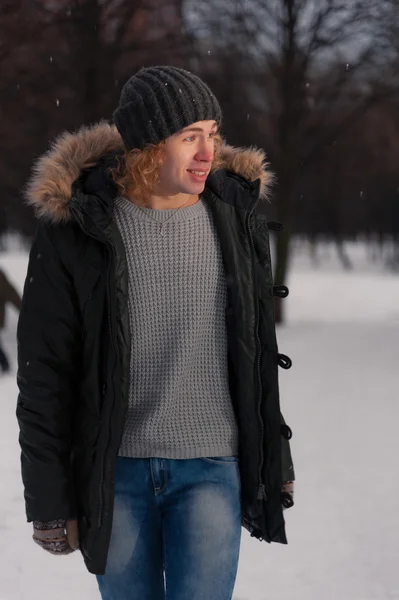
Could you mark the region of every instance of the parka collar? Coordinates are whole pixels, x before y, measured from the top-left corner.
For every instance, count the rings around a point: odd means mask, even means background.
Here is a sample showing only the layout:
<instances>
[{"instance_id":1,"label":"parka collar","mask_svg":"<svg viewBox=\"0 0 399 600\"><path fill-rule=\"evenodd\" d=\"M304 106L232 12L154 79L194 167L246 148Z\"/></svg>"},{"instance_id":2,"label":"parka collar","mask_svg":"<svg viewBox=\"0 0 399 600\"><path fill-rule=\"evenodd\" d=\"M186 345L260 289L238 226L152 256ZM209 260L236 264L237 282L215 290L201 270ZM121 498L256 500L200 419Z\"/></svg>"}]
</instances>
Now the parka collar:
<instances>
[{"instance_id":1,"label":"parka collar","mask_svg":"<svg viewBox=\"0 0 399 600\"><path fill-rule=\"evenodd\" d=\"M111 198L117 194L108 172L109 167L115 163L116 156L124 151L123 142L116 128L103 121L90 127L83 127L75 133L65 132L56 139L47 153L40 157L34 166L32 176L28 183L25 193L27 203L33 206L38 217L54 223L66 222L72 219L71 201L76 191L82 196L82 192L90 196L91 209L95 209L94 203L98 200L101 204L106 197ZM238 148L224 144L221 151L222 158L220 168L211 172L205 186L215 195L239 208L250 210L259 198L266 198L272 175L268 170L263 150L254 147ZM82 188L83 177L85 182Z\"/></svg>"}]
</instances>

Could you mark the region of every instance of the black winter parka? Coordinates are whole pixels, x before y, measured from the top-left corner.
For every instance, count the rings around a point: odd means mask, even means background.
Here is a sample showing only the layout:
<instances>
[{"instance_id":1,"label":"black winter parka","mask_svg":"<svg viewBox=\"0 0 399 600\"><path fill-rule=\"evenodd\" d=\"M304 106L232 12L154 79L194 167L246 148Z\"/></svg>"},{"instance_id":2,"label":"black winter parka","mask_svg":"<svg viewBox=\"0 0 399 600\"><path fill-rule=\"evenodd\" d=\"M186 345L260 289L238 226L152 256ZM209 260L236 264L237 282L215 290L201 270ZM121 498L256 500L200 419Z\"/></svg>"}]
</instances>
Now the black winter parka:
<instances>
[{"instance_id":1,"label":"black winter parka","mask_svg":"<svg viewBox=\"0 0 399 600\"><path fill-rule=\"evenodd\" d=\"M127 406L129 375L130 331L127 304L128 274L123 242L113 219L113 202L117 192L108 171L117 153L122 152L122 140L114 127L101 123L73 134L64 134L38 162L28 190L29 202L35 206L40 222L30 255L18 328L18 396L17 414L20 430L21 462L28 521L78 517L81 550L88 570L95 574L104 574L112 526L115 463L123 429ZM209 174L203 197L211 208L221 245L228 289L227 324L230 388L239 430L239 458L242 500L242 524L253 536L264 541L286 543L281 490L282 482L295 479L288 440L292 433L280 414L277 367L289 368L291 360L278 352L274 321L273 296L287 294L286 287L273 285L267 219L255 211L258 201L265 193L269 175L265 169L263 152L255 149L238 149L225 145L222 150L223 167Z\"/></svg>"}]
</instances>

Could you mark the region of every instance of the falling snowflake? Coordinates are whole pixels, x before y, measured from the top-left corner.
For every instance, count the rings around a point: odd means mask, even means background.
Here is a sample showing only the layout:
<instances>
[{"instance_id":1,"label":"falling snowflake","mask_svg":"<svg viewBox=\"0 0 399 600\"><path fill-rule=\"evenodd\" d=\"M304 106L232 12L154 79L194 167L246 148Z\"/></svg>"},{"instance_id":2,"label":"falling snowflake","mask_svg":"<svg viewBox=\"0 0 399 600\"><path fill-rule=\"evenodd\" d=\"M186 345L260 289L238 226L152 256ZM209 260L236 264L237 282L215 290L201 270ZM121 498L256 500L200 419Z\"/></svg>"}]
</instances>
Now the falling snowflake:
<instances>
[{"instance_id":1,"label":"falling snowflake","mask_svg":"<svg viewBox=\"0 0 399 600\"><path fill-rule=\"evenodd\" d=\"M56 102L56 106L59 107L60 103L59 99L57 97Z\"/></svg>"}]
</instances>

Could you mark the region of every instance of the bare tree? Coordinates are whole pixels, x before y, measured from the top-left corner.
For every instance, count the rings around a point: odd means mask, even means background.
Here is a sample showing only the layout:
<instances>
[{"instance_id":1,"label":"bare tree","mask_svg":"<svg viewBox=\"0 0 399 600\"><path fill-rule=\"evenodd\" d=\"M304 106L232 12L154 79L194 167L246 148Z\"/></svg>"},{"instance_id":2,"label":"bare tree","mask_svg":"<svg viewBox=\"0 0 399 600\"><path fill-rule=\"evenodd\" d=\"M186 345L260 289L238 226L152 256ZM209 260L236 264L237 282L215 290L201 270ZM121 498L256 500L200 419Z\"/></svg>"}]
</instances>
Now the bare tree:
<instances>
[{"instance_id":1,"label":"bare tree","mask_svg":"<svg viewBox=\"0 0 399 600\"><path fill-rule=\"evenodd\" d=\"M275 279L280 284L285 282L289 263L290 241L299 204L297 192L298 182L304 170L309 169L323 146L331 143L371 106L398 89L393 77L384 76L385 84L381 84L381 70L386 63L387 51L391 49L387 26L391 19L394 1L382 2L378 0L268 0L243 0L227 5L219 0L212 0L205 3L195 3L193 23L201 23L200 35L203 47L213 42L212 52L221 55L233 47L248 59L237 61L238 65L252 60L252 69L246 74L239 70L236 75L241 81L248 113L252 114L247 128L253 135L253 141L266 148L278 179L276 206L277 218L284 223L284 231L277 236L276 251ZM276 321L283 321L282 301L276 297ZM377 80L379 85L370 85Z\"/></svg>"},{"instance_id":2,"label":"bare tree","mask_svg":"<svg viewBox=\"0 0 399 600\"><path fill-rule=\"evenodd\" d=\"M185 50L182 20L182 0L33 0L10 0L0 5L0 117L0 139L2 159L0 166L0 191L8 227L17 227L26 234L32 233L34 223L31 212L22 204L21 193L34 158L46 149L50 140L64 129L74 129L82 124L90 124L102 118L110 119L124 81L143 65L164 63L182 64Z\"/></svg>"},{"instance_id":3,"label":"bare tree","mask_svg":"<svg viewBox=\"0 0 399 600\"><path fill-rule=\"evenodd\" d=\"M184 37L181 12L181 0L138 0L133 2L129 0L62 0L55 2L48 0L34 0L37 9L44 17L47 27L57 33L58 45L62 44L58 67L64 75L69 87L78 101L82 122L89 123L110 116L118 98L120 89L125 79L141 66L167 59L175 64L181 63L184 56Z\"/></svg>"}]
</instances>

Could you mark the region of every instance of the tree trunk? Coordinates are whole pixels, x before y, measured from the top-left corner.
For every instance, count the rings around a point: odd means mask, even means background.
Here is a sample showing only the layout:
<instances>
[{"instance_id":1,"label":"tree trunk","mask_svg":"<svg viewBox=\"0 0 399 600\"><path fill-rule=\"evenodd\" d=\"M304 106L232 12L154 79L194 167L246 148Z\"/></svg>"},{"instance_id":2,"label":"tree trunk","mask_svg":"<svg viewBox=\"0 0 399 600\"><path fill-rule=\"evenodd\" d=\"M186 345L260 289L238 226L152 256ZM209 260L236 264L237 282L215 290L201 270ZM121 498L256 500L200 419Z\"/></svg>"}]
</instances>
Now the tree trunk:
<instances>
[{"instance_id":1,"label":"tree trunk","mask_svg":"<svg viewBox=\"0 0 399 600\"><path fill-rule=\"evenodd\" d=\"M350 260L349 256L346 251L344 246L343 241L339 236L335 236L335 243L337 251L338 257L339 258L342 265L345 270L351 270L352 268L352 264Z\"/></svg>"}]
</instances>

